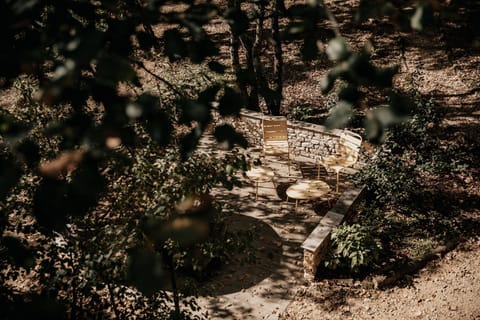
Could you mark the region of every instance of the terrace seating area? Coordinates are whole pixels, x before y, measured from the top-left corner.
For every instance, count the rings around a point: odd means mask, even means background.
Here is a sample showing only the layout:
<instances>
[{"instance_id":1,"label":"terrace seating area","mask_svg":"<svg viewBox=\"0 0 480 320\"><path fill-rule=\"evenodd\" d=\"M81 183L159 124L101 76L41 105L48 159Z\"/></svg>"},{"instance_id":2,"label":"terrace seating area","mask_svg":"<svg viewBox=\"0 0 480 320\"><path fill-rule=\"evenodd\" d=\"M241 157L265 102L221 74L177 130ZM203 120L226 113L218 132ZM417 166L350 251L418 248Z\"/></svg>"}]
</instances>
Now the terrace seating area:
<instances>
[{"instance_id":1,"label":"terrace seating area","mask_svg":"<svg viewBox=\"0 0 480 320\"><path fill-rule=\"evenodd\" d=\"M339 151L348 156L352 141L340 141L343 130L329 131L322 127L309 124L275 119L276 122L265 122L263 116L246 110L241 119L235 119L233 125L238 130L244 134L250 143L250 147L245 153L253 161L260 160L261 164L252 167L244 178L243 186L226 193L223 188L213 195L217 198L226 200L237 205L240 215L229 224L242 229L257 230L260 236L254 244L257 256L256 263L226 270L225 275L215 278L208 284L203 284L206 292L211 288L221 286L223 294L220 298L206 295L201 298L209 310L217 310L217 316L226 311L233 312L234 317L241 318L250 315L248 309L252 304L261 305L261 314L253 315L260 318L283 311L293 295L289 290L305 280L313 280L323 253L328 246L330 230L345 220L353 207L361 196L363 188L354 188L348 180L348 175L354 171L351 167L360 165L362 160L356 148L355 161L338 171L322 164L322 159ZM286 140L281 151L273 154L266 152L264 145L270 144L273 136L280 140ZM201 142L210 151L217 144L211 137ZM269 126L266 135L262 127L265 123Z\"/></svg>"}]
</instances>

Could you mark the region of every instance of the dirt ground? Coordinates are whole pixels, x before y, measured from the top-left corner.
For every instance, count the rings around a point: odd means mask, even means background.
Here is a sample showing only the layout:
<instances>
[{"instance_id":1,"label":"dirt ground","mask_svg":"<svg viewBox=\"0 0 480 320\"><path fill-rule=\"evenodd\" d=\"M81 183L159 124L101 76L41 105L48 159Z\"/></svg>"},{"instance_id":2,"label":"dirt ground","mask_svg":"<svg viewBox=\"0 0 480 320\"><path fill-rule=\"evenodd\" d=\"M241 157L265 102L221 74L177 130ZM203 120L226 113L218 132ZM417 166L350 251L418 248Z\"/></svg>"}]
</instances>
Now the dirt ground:
<instances>
[{"instance_id":1,"label":"dirt ground","mask_svg":"<svg viewBox=\"0 0 480 320\"><path fill-rule=\"evenodd\" d=\"M403 285L384 290L362 288L361 283L352 283L343 285L338 283L334 284L327 281L321 282L309 287L300 288L294 300L288 307L282 319L298 320L303 319L380 319L385 320L389 319L464 320L473 320L480 319L480 305L477 300L480 293L480 239L476 239L462 245L445 255L442 259L430 262L420 273L409 279Z\"/></svg>"}]
</instances>

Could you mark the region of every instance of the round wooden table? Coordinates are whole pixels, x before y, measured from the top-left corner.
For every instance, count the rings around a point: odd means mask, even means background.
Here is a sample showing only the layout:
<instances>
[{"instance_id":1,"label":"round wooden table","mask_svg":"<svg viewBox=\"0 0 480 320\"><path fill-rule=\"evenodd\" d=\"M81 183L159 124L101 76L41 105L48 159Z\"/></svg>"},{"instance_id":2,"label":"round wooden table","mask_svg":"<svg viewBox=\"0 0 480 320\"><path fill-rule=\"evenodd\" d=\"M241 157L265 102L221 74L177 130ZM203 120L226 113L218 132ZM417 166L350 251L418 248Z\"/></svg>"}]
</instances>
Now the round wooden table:
<instances>
[{"instance_id":1,"label":"round wooden table","mask_svg":"<svg viewBox=\"0 0 480 320\"><path fill-rule=\"evenodd\" d=\"M323 197L325 195L330 191L330 186L326 182L319 180L302 180L294 184L289 187L286 192L287 196L287 203L290 197L291 198L296 200L295 205L295 211L297 210L298 204L298 200L310 200Z\"/></svg>"},{"instance_id":2,"label":"round wooden table","mask_svg":"<svg viewBox=\"0 0 480 320\"><path fill-rule=\"evenodd\" d=\"M258 198L258 186L259 182L266 182L273 181L274 177L274 172L271 168L263 166L253 166L251 169L246 172L247 177L255 182L256 185L255 190L255 196L256 194L255 200L259 199Z\"/></svg>"}]
</instances>

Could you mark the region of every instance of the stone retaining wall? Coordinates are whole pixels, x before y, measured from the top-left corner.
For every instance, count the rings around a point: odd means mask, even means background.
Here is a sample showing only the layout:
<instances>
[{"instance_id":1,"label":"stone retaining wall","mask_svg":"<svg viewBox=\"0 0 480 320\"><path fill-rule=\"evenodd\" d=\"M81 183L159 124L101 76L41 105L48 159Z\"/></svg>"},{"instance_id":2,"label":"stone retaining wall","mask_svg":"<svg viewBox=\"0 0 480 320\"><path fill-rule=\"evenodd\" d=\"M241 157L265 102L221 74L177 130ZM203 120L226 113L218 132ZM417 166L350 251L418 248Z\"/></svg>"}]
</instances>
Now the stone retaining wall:
<instances>
[{"instance_id":1,"label":"stone retaining wall","mask_svg":"<svg viewBox=\"0 0 480 320\"><path fill-rule=\"evenodd\" d=\"M347 219L359 201L363 196L365 190L365 186L353 187L344 192L340 197L336 203L326 215L322 218L320 222L307 238L302 245L304 252L304 259L303 263L304 267L304 275L305 279L310 281L314 280L319 264L327 252L331 240L330 237L332 229L339 225Z\"/></svg>"},{"instance_id":2,"label":"stone retaining wall","mask_svg":"<svg viewBox=\"0 0 480 320\"><path fill-rule=\"evenodd\" d=\"M338 140L341 130L329 130L323 126L300 121L287 120L289 143L293 156L300 156L312 159L317 161L323 156L328 155L335 152ZM262 126L262 119L276 118L271 116L267 116L260 113L245 109L240 112L240 117L224 119L223 117L220 121L228 123L235 127L238 131L242 133L249 142L251 146L263 147Z\"/></svg>"}]
</instances>

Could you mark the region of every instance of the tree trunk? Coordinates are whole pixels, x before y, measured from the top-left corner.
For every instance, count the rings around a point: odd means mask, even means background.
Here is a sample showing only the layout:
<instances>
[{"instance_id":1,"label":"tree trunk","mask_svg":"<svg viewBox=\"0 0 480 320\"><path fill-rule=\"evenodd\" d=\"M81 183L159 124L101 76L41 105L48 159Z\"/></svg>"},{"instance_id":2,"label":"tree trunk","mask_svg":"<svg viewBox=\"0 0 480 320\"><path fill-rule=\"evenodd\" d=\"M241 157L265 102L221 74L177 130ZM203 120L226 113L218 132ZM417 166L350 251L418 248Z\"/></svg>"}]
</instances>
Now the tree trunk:
<instances>
[{"instance_id":1,"label":"tree trunk","mask_svg":"<svg viewBox=\"0 0 480 320\"><path fill-rule=\"evenodd\" d=\"M272 35L274 46L274 79L275 83L274 94L274 103L272 106L272 114L279 115L281 110L281 106L283 91L283 59L282 50L279 27L279 17L281 8L282 0L274 0L274 3L272 19Z\"/></svg>"},{"instance_id":2,"label":"tree trunk","mask_svg":"<svg viewBox=\"0 0 480 320\"><path fill-rule=\"evenodd\" d=\"M246 36L240 37L240 39L245 49L246 54L247 72L250 78L248 81L251 87L250 92L247 100L249 109L256 111L260 111L259 100L259 93L258 86L256 80L254 63L253 56L253 44L251 40Z\"/></svg>"},{"instance_id":3,"label":"tree trunk","mask_svg":"<svg viewBox=\"0 0 480 320\"><path fill-rule=\"evenodd\" d=\"M273 98L272 90L270 89L268 84L268 80L265 76L261 60L261 50L263 34L265 13L265 3L260 2L258 6L259 10L258 15L256 22L255 38L254 42L252 46L252 55L253 65L255 73L255 79L256 85L259 90L260 95L264 98L268 112L271 114L275 114L271 111L275 111L275 102Z\"/></svg>"},{"instance_id":4,"label":"tree trunk","mask_svg":"<svg viewBox=\"0 0 480 320\"><path fill-rule=\"evenodd\" d=\"M231 65L236 77L236 82L241 94L244 98L244 99L247 104L247 108L249 108L248 101L248 97L247 84L244 75L242 75L242 71L239 54L240 36L230 28L230 53ZM228 0L228 8L234 8L238 10L240 9L240 0ZM257 106L258 109L258 103Z\"/></svg>"}]
</instances>

